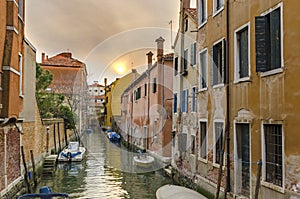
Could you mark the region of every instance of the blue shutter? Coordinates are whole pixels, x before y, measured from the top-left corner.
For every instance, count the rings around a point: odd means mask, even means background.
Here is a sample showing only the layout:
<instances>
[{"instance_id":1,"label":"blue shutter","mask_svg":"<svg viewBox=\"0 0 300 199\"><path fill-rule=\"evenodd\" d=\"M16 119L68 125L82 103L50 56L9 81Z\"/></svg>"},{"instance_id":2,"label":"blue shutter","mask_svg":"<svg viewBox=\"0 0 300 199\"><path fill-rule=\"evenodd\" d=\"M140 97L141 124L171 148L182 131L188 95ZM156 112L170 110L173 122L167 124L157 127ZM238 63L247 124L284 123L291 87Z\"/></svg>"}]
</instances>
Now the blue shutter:
<instances>
[{"instance_id":1,"label":"blue shutter","mask_svg":"<svg viewBox=\"0 0 300 199\"><path fill-rule=\"evenodd\" d=\"M268 32L266 27L267 23L266 17L264 16L258 16L260 17L255 17L255 27L256 47L256 71L259 72L264 72L268 70L267 61L267 54L268 56L267 49L268 51L267 44L267 36L268 38L267 32Z\"/></svg>"},{"instance_id":2,"label":"blue shutter","mask_svg":"<svg viewBox=\"0 0 300 199\"><path fill-rule=\"evenodd\" d=\"M174 110L173 110L175 114L177 111L177 93L175 93L174 96Z\"/></svg>"}]
</instances>

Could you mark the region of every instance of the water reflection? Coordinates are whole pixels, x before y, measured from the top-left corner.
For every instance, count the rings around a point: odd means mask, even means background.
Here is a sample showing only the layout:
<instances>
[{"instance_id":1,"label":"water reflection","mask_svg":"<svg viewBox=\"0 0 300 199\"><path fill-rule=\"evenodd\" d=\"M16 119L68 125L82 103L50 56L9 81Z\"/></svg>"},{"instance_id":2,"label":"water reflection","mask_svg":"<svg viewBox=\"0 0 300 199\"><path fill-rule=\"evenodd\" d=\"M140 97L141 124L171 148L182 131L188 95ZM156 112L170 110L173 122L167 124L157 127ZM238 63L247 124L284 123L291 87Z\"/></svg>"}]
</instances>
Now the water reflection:
<instances>
[{"instance_id":1,"label":"water reflection","mask_svg":"<svg viewBox=\"0 0 300 199\"><path fill-rule=\"evenodd\" d=\"M38 187L46 185L51 187L52 191L69 193L71 198L101 198L105 199L118 198L134 198L138 199L151 198L155 198L155 193L158 188L163 185L173 183L168 177L164 177L161 171L153 171L145 173L137 173L137 169L133 165L132 157L134 153L129 152L117 145L110 143L103 134L97 133L93 133L85 136L83 141L88 151L86 159L79 163L67 163L59 164L56 171L55 177L45 178L42 179Z\"/></svg>"}]
</instances>

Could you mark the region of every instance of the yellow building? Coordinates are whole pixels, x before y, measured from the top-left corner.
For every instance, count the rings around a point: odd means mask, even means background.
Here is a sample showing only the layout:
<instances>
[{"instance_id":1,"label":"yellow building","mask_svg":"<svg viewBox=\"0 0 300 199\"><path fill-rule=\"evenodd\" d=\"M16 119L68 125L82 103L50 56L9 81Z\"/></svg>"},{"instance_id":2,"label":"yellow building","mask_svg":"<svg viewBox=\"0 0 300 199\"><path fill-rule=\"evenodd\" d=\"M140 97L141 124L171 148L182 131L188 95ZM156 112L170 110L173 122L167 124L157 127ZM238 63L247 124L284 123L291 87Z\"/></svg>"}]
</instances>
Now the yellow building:
<instances>
[{"instance_id":1,"label":"yellow building","mask_svg":"<svg viewBox=\"0 0 300 199\"><path fill-rule=\"evenodd\" d=\"M105 120L104 126L106 127L110 127L115 128L116 126L114 125L120 126L121 120L121 96L122 94L125 90L139 75L135 69L133 69L132 72L120 78L118 78L113 82L110 85L106 86L105 91Z\"/></svg>"}]
</instances>

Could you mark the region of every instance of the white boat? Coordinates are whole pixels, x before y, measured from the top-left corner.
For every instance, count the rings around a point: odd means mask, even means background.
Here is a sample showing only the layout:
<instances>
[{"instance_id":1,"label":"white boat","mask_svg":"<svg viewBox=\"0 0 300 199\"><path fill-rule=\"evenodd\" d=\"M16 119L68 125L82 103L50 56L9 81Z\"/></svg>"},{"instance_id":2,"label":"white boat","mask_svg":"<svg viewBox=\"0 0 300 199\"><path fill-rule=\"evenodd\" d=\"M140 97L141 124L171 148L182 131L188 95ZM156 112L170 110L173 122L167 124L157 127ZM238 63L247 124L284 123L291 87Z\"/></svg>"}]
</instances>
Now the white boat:
<instances>
[{"instance_id":1,"label":"white boat","mask_svg":"<svg viewBox=\"0 0 300 199\"><path fill-rule=\"evenodd\" d=\"M133 157L134 163L136 166L144 168L148 168L152 166L153 166L155 160L154 157L151 156L145 153L139 153L138 155Z\"/></svg>"},{"instance_id":2,"label":"white boat","mask_svg":"<svg viewBox=\"0 0 300 199\"><path fill-rule=\"evenodd\" d=\"M74 162L83 161L81 160L85 157L86 149L83 147L79 146L79 143L77 142L70 142L68 146L62 150L60 154L59 153L58 161L60 162L73 161L71 162L76 161Z\"/></svg>"},{"instance_id":3,"label":"white boat","mask_svg":"<svg viewBox=\"0 0 300 199\"><path fill-rule=\"evenodd\" d=\"M161 187L156 191L156 198L159 199L206 199L208 198L195 191L182 186L172 185L165 185Z\"/></svg>"}]
</instances>

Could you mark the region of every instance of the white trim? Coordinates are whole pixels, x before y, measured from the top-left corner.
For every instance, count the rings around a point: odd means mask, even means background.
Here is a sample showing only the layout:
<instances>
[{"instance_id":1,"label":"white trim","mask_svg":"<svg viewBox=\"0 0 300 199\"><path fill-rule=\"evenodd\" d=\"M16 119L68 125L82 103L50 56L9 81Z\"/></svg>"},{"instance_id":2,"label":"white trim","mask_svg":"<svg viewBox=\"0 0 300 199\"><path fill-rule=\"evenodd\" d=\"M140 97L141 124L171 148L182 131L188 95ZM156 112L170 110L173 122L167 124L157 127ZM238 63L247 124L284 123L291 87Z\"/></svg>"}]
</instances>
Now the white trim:
<instances>
[{"instance_id":1,"label":"white trim","mask_svg":"<svg viewBox=\"0 0 300 199\"><path fill-rule=\"evenodd\" d=\"M213 44L213 46L214 46L219 43L223 41L224 39L225 41L225 37L224 37L220 38L220 39L215 41Z\"/></svg>"},{"instance_id":2,"label":"white trim","mask_svg":"<svg viewBox=\"0 0 300 199\"><path fill-rule=\"evenodd\" d=\"M14 67L6 66L2 66L2 70L5 71L10 71L14 73L19 76L20 76L20 72L13 68Z\"/></svg>"},{"instance_id":3,"label":"white trim","mask_svg":"<svg viewBox=\"0 0 300 199\"><path fill-rule=\"evenodd\" d=\"M19 90L20 88L19 96L22 97L23 97L23 56L19 51L18 55L18 59L19 63L18 62L19 68L19 74L20 72L19 79Z\"/></svg>"},{"instance_id":4,"label":"white trim","mask_svg":"<svg viewBox=\"0 0 300 199\"><path fill-rule=\"evenodd\" d=\"M250 31L251 27L250 26L250 22L249 22L245 24L244 24L234 31L234 83L243 82L241 81L246 81L250 80L251 74L251 64L250 49L251 49L250 42L251 44L250 37ZM239 32L247 27L248 33L248 70L248 77L246 77L240 78L239 71L240 62L239 57L238 44L239 44L237 40L238 39L237 36Z\"/></svg>"},{"instance_id":5,"label":"white trim","mask_svg":"<svg viewBox=\"0 0 300 199\"><path fill-rule=\"evenodd\" d=\"M282 68L278 68L264 72L260 73L260 77L265 77L281 73L285 70Z\"/></svg>"},{"instance_id":6,"label":"white trim","mask_svg":"<svg viewBox=\"0 0 300 199\"><path fill-rule=\"evenodd\" d=\"M273 69L277 72L270 72L273 71L273 70L269 71L263 72L262 71L261 76L267 76L272 75L278 73L280 73L278 69L282 69L281 73L282 72L284 67L284 44L283 40L284 40L283 18L283 2L280 2L275 6L269 9L262 13L261 14L260 16L264 16L270 13L278 8L280 8L280 20L281 36L281 67L276 69ZM269 72L271 73L268 73Z\"/></svg>"},{"instance_id":7,"label":"white trim","mask_svg":"<svg viewBox=\"0 0 300 199\"><path fill-rule=\"evenodd\" d=\"M17 35L19 34L18 30L13 26L6 26L6 30L14 31Z\"/></svg>"},{"instance_id":8,"label":"white trim","mask_svg":"<svg viewBox=\"0 0 300 199\"><path fill-rule=\"evenodd\" d=\"M25 37L24 36L24 40L27 45L36 53L37 50L29 40Z\"/></svg>"},{"instance_id":9,"label":"white trim","mask_svg":"<svg viewBox=\"0 0 300 199\"><path fill-rule=\"evenodd\" d=\"M199 73L198 73L199 75L198 80L199 78L198 85L199 91L202 91L207 90L208 84L208 77L209 79L208 74L208 52L207 48L205 48L198 52L199 65L198 69ZM203 87L201 85L202 81L201 77L203 76L202 73L201 66L202 68L201 59L201 55L203 54L205 55L206 53L206 67L205 65L206 69L206 87L201 88Z\"/></svg>"},{"instance_id":10,"label":"white trim","mask_svg":"<svg viewBox=\"0 0 300 199\"><path fill-rule=\"evenodd\" d=\"M215 123L222 123L223 125L223 130L222 135L224 140L225 138L225 123L224 119L214 119L213 122L213 166L219 168L220 166L220 165L216 163L216 157L215 159L216 154L216 150L215 148L216 144L215 129ZM225 162L225 158L223 158L223 163ZM224 166L226 165L224 164L223 164ZM223 146L223 141L222 144Z\"/></svg>"},{"instance_id":11,"label":"white trim","mask_svg":"<svg viewBox=\"0 0 300 199\"><path fill-rule=\"evenodd\" d=\"M234 120L234 124L233 128L234 132L234 168L236 168L237 168L238 161L236 161L237 157L237 152L238 154L237 147L237 143L236 138L237 140L236 124L248 124L249 128L249 162L252 162L252 153L251 136L251 123L249 122L239 122L236 120ZM250 180L249 178L250 185L249 189L250 195L250 199L252 198L252 167L251 165L253 164L249 164L249 172ZM240 184L236 181L238 181L237 174L237 170L235 169L234 172L234 193L238 195L240 194L238 193L237 192L237 184Z\"/></svg>"},{"instance_id":12,"label":"white trim","mask_svg":"<svg viewBox=\"0 0 300 199\"><path fill-rule=\"evenodd\" d=\"M225 85L226 84L223 83L219 84L213 85L213 89L221 88L225 86Z\"/></svg>"},{"instance_id":13,"label":"white trim","mask_svg":"<svg viewBox=\"0 0 300 199\"><path fill-rule=\"evenodd\" d=\"M215 6L216 2L215 1L217 0L213 0L213 17L214 17L220 13L220 12L224 10L224 0L222 0L222 4L223 4L218 10L214 9L217 8Z\"/></svg>"},{"instance_id":14,"label":"white trim","mask_svg":"<svg viewBox=\"0 0 300 199\"><path fill-rule=\"evenodd\" d=\"M285 189L285 155L284 157L285 151L285 147L284 142L285 144L284 135L284 128L283 121L271 121L273 122L262 121L261 124L261 137L262 143L261 141L262 147L262 179L261 183L262 185L271 189L279 192L284 193ZM264 124L274 124L281 125L282 139L282 187L279 186L272 183L267 182L265 178L266 174L266 165L265 167L266 160L265 147L265 143L264 134L265 136L264 128Z\"/></svg>"}]
</instances>

